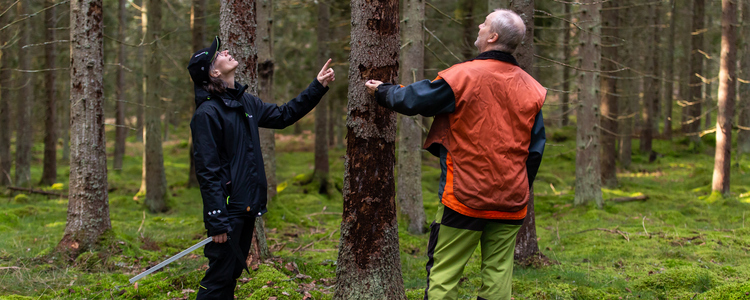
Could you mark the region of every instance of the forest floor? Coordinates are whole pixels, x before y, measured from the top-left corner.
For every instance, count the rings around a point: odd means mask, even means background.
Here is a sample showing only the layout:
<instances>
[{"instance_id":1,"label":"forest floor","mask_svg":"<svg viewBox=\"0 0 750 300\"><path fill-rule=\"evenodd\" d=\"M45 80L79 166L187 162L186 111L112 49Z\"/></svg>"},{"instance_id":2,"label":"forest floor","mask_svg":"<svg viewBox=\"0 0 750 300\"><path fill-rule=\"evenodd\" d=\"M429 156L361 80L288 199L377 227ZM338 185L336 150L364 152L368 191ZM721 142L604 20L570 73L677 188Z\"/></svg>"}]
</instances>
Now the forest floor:
<instances>
[{"instance_id":1,"label":"forest floor","mask_svg":"<svg viewBox=\"0 0 750 300\"><path fill-rule=\"evenodd\" d=\"M619 187L603 190L604 199L641 195L650 197L645 201L621 202L605 201L604 208L573 205L575 166L575 128L548 129L548 144L535 186L538 243L542 253L557 264L545 266L515 267L512 296L517 299L750 299L750 167L750 156L732 159L732 197L725 198L711 193L714 141L705 136L703 146L695 146L683 138L672 141L655 141L656 160L649 164L647 156L635 151L631 167L618 171ZM186 189L188 163L186 133L172 134L183 139L165 142L164 154L171 208L166 214L146 213L141 200L133 200L140 186L142 145L130 139L123 171L109 171L109 200L112 229L102 240L100 249L85 252L74 261L66 261L52 251L61 238L66 222L67 199L33 194L20 194L0 189L0 299L192 299L207 265L200 249L133 285L128 283L129 278L204 238L201 197L198 189ZM239 299L330 299L334 288L336 264L342 208L343 149L330 151L332 195L319 195L317 187L306 184L313 170L312 135L306 133L298 137L283 135L278 138L277 173L279 194L271 200L265 220L268 244L274 256L242 276L236 292ZM399 228L403 280L409 299L422 299L425 280L426 247L429 234L410 235L402 221ZM436 159L424 157L422 182L425 209L430 223L436 212L439 170ZM467 266L459 287L460 299L473 299L481 283L479 273L480 257L477 249ZM68 168L62 161L58 171L58 185L46 189L67 190ZM37 181L41 174L41 144L36 144L32 174Z\"/></svg>"}]
</instances>

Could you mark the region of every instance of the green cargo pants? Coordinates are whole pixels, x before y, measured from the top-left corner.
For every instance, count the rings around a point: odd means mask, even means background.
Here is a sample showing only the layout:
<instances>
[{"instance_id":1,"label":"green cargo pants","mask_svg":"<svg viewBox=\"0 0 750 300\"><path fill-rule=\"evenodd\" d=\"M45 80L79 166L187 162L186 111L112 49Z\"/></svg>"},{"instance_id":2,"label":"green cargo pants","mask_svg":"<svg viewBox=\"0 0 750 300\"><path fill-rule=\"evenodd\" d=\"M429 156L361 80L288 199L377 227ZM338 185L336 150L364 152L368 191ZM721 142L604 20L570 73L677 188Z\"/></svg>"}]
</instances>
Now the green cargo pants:
<instances>
[{"instance_id":1,"label":"green cargo pants","mask_svg":"<svg viewBox=\"0 0 750 300\"><path fill-rule=\"evenodd\" d=\"M457 299L458 295L457 287L465 266L479 243L481 247L482 260L481 269L482 285L478 292L477 299L510 300L511 296L513 261L516 236L521 226L506 221L478 219L464 216L441 204L439 204L436 220L431 226L430 240L428 246L428 262L426 267L428 275L428 283L424 299Z\"/></svg>"}]
</instances>

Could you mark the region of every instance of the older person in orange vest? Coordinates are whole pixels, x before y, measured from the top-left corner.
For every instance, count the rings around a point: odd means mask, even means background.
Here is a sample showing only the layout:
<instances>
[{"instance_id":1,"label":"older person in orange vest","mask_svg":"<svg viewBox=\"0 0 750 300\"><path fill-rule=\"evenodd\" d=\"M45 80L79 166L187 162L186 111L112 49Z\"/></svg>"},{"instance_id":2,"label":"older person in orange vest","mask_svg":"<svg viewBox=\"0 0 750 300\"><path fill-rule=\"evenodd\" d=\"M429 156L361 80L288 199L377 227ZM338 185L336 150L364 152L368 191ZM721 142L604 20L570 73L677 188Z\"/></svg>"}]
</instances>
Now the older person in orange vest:
<instances>
[{"instance_id":1,"label":"older person in orange vest","mask_svg":"<svg viewBox=\"0 0 750 300\"><path fill-rule=\"evenodd\" d=\"M521 42L525 33L525 26L521 18L510 10L499 9L488 15L480 27L475 45L481 53L475 58L455 65L438 73L437 79L420 81L407 86L401 86L373 80L366 82L367 88L374 93L379 104L402 114L411 115L436 116L423 148L440 158L441 173L439 193L440 203L435 221L431 226L427 262L428 283L424 299L457 299L457 287L465 266L477 245L481 244L482 262L481 269L482 285L478 292L478 299L510 299L515 239L526 215L530 189L540 165L546 139L541 113L547 90L531 76L521 69L512 54Z\"/></svg>"}]
</instances>

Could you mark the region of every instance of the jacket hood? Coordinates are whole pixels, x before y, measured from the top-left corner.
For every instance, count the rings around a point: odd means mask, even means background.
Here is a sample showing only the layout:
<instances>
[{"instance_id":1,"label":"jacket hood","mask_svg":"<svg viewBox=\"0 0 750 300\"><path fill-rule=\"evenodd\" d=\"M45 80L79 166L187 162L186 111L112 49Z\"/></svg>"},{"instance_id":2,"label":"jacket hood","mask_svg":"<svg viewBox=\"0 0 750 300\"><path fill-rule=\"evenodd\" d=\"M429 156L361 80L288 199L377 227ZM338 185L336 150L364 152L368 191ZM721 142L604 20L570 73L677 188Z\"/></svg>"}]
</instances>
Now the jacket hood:
<instances>
[{"instance_id":1,"label":"jacket hood","mask_svg":"<svg viewBox=\"0 0 750 300\"><path fill-rule=\"evenodd\" d=\"M214 95L207 91L201 86L196 84L194 86L195 100L196 108L205 102L211 99L212 96L220 98L224 101L222 101L226 105L232 107L241 105L238 103L232 103L231 105L229 100L235 100L233 96L226 92L218 96ZM242 95L248 87L247 85L242 85L235 81L235 87L237 87L238 95Z\"/></svg>"}]
</instances>

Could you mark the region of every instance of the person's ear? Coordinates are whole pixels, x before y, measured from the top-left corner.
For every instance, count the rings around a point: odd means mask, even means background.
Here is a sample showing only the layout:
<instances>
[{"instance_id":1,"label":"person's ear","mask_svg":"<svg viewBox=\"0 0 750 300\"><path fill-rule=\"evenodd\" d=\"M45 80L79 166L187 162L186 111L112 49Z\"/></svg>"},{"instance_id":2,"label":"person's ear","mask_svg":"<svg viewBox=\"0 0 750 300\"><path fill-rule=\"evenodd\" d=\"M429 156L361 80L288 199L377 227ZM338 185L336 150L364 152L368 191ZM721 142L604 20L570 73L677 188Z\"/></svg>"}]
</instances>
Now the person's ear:
<instances>
[{"instance_id":1,"label":"person's ear","mask_svg":"<svg viewBox=\"0 0 750 300\"><path fill-rule=\"evenodd\" d=\"M498 41L499 37L500 36L496 33L492 33L488 39L487 42L490 44L492 44Z\"/></svg>"},{"instance_id":2,"label":"person's ear","mask_svg":"<svg viewBox=\"0 0 750 300\"><path fill-rule=\"evenodd\" d=\"M220 77L221 73L219 70L215 69L214 69L208 74L212 77L213 77L217 78Z\"/></svg>"}]
</instances>

